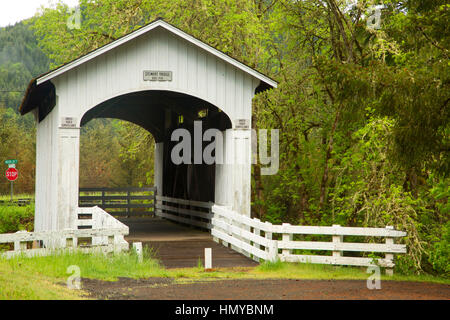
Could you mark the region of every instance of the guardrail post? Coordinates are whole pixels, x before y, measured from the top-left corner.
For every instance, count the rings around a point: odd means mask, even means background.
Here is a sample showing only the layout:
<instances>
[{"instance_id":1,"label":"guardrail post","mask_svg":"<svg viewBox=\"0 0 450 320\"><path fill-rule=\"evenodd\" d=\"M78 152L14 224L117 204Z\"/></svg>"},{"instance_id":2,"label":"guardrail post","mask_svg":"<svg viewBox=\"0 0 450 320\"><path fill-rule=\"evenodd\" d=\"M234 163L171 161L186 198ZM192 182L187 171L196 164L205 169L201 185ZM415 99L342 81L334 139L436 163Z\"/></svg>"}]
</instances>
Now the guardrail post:
<instances>
[{"instance_id":1,"label":"guardrail post","mask_svg":"<svg viewBox=\"0 0 450 320\"><path fill-rule=\"evenodd\" d=\"M25 250L27 249L27 243L22 241L14 241L14 251ZM27 231L21 230L19 231L17 231L16 234L19 233L17 234L23 233L27 233Z\"/></svg>"},{"instance_id":2,"label":"guardrail post","mask_svg":"<svg viewBox=\"0 0 450 320\"><path fill-rule=\"evenodd\" d=\"M261 230L259 229L254 227L253 230L253 234L255 234L257 236L261 236ZM259 244L254 242L253 245L255 248L260 249L260 245ZM257 262L261 261L260 260L259 258L253 255L253 260ZM260 223L260 220L256 218L254 218L255 221L259 223Z\"/></svg>"},{"instance_id":3,"label":"guardrail post","mask_svg":"<svg viewBox=\"0 0 450 320\"><path fill-rule=\"evenodd\" d=\"M157 189L158 188L154 187L154 190L149 192L153 192L153 196L149 196L149 200L152 200L153 206L153 210L152 217L155 218L156 216L156 201Z\"/></svg>"},{"instance_id":4,"label":"guardrail post","mask_svg":"<svg viewBox=\"0 0 450 320\"><path fill-rule=\"evenodd\" d=\"M276 262L278 259L278 241L276 240L271 240L269 244L268 259L272 262Z\"/></svg>"},{"instance_id":5,"label":"guardrail post","mask_svg":"<svg viewBox=\"0 0 450 320\"><path fill-rule=\"evenodd\" d=\"M14 251L25 250L26 250L26 243L19 241L14 241Z\"/></svg>"},{"instance_id":6,"label":"guardrail post","mask_svg":"<svg viewBox=\"0 0 450 320\"><path fill-rule=\"evenodd\" d=\"M73 248L77 248L78 246L78 237L74 236L73 235L72 242L72 246Z\"/></svg>"},{"instance_id":7,"label":"guardrail post","mask_svg":"<svg viewBox=\"0 0 450 320\"><path fill-rule=\"evenodd\" d=\"M289 233L283 233L282 236L282 241L293 241L293 234ZM292 250L290 249L283 249L282 252L283 255L287 256L292 254ZM291 226L289 223L284 223L283 222L282 227L286 227ZM283 229L283 231L285 231L284 228Z\"/></svg>"},{"instance_id":8,"label":"guardrail post","mask_svg":"<svg viewBox=\"0 0 450 320\"><path fill-rule=\"evenodd\" d=\"M231 217L224 217L230 226L227 231L227 234L231 237L238 240L243 241L245 240L241 237L237 235L233 234L232 227L235 227L241 229L242 227L240 223L235 218ZM248 257L251 255L240 247L230 244L230 248L235 251L244 255ZM226 206L227 210L232 211L232 207L230 206Z\"/></svg>"},{"instance_id":9,"label":"guardrail post","mask_svg":"<svg viewBox=\"0 0 450 320\"><path fill-rule=\"evenodd\" d=\"M222 220L226 223L230 225L234 224L233 223L233 220L230 218L223 215L222 216ZM222 240L222 245L228 248L233 248L231 244L227 242ZM229 229L229 228L223 230L226 234L232 236L232 234ZM232 207L230 206L224 206L226 209L231 211L232 209Z\"/></svg>"},{"instance_id":10,"label":"guardrail post","mask_svg":"<svg viewBox=\"0 0 450 320\"><path fill-rule=\"evenodd\" d=\"M237 223L237 227L238 227L242 230L248 231L249 232L251 231L251 227L246 225L246 224L241 223ZM247 250L242 250L242 252L241 253L249 258L252 258L252 254L251 253L246 251ZM237 237L242 241L248 243L250 246L251 242L251 241L245 237L244 236L242 237Z\"/></svg>"},{"instance_id":11,"label":"guardrail post","mask_svg":"<svg viewBox=\"0 0 450 320\"><path fill-rule=\"evenodd\" d=\"M393 265L394 263L394 255L391 253L386 253L385 256L385 260L390 261ZM385 241L386 245L388 245L389 246L394 244L394 238L390 237L386 237ZM393 274L393 268L389 267L387 268L386 269L386 275L392 276ZM392 230L395 228L392 226L386 226L386 229Z\"/></svg>"},{"instance_id":12,"label":"guardrail post","mask_svg":"<svg viewBox=\"0 0 450 320\"><path fill-rule=\"evenodd\" d=\"M270 241L268 241L268 245L265 248L265 250L268 256L268 258L271 262L271 251L272 249L270 248L272 243L272 239L273 233L268 230L272 230L272 224L269 222L265 222L266 227L265 230L265 238Z\"/></svg>"},{"instance_id":13,"label":"guardrail post","mask_svg":"<svg viewBox=\"0 0 450 320\"><path fill-rule=\"evenodd\" d=\"M143 260L143 255L142 242L133 242L133 249L136 253L138 257L138 261L141 263Z\"/></svg>"},{"instance_id":14,"label":"guardrail post","mask_svg":"<svg viewBox=\"0 0 450 320\"><path fill-rule=\"evenodd\" d=\"M62 248L63 249L67 247L67 242L68 238L66 236L62 236L60 240L60 244L59 242L60 248ZM63 229L66 230L68 229Z\"/></svg>"},{"instance_id":15,"label":"guardrail post","mask_svg":"<svg viewBox=\"0 0 450 320\"><path fill-rule=\"evenodd\" d=\"M127 214L127 218L131 217L130 216L130 206L131 202L130 197L130 190L127 190L127 206L126 210Z\"/></svg>"},{"instance_id":16,"label":"guardrail post","mask_svg":"<svg viewBox=\"0 0 450 320\"><path fill-rule=\"evenodd\" d=\"M108 240L108 248L106 250L107 252L111 252L111 251L115 253L116 253L116 243L115 239L116 240L114 236L107 236Z\"/></svg>"},{"instance_id":17,"label":"guardrail post","mask_svg":"<svg viewBox=\"0 0 450 320\"><path fill-rule=\"evenodd\" d=\"M342 242L343 242L343 236L341 235L333 235L332 238L332 240L334 244L338 244ZM343 252L342 251L334 250L333 249L332 256L336 258L341 257ZM334 225L332 226L338 228L342 226L338 225Z\"/></svg>"},{"instance_id":18,"label":"guardrail post","mask_svg":"<svg viewBox=\"0 0 450 320\"><path fill-rule=\"evenodd\" d=\"M119 253L121 251L120 246L117 245L118 241L118 235L114 234L116 235L110 236L108 236L108 247L110 247L112 246L114 254Z\"/></svg>"},{"instance_id":19,"label":"guardrail post","mask_svg":"<svg viewBox=\"0 0 450 320\"><path fill-rule=\"evenodd\" d=\"M212 248L205 248L205 262L204 266L205 270L209 270L212 269Z\"/></svg>"},{"instance_id":20,"label":"guardrail post","mask_svg":"<svg viewBox=\"0 0 450 320\"><path fill-rule=\"evenodd\" d=\"M101 200L101 208L104 209L105 207L105 192L103 189L101 192L102 199Z\"/></svg>"}]
</instances>

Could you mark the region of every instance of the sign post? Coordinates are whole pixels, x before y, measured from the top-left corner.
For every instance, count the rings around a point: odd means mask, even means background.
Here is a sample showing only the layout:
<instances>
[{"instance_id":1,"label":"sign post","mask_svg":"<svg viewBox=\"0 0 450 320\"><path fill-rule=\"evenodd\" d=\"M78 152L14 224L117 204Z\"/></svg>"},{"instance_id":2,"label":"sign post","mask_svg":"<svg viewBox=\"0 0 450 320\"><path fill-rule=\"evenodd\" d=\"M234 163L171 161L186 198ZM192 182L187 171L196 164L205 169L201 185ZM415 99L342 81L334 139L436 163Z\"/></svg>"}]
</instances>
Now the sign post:
<instances>
[{"instance_id":1,"label":"sign post","mask_svg":"<svg viewBox=\"0 0 450 320\"><path fill-rule=\"evenodd\" d=\"M9 168L6 170L5 175L7 179L11 182L11 203L13 200L13 185L14 181L18 178L18 171L15 167L15 165L19 162L16 160L7 160L6 159L5 164L7 164Z\"/></svg>"}]
</instances>

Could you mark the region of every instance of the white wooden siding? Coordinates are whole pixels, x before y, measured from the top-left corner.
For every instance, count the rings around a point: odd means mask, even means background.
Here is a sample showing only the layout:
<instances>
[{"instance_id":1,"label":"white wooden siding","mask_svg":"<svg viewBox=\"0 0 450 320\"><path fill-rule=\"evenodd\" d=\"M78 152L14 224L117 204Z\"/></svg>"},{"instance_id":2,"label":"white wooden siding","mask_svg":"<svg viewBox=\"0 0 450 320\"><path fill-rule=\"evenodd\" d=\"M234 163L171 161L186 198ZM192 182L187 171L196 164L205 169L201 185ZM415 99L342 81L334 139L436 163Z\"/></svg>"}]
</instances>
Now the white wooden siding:
<instances>
[{"instance_id":1,"label":"white wooden siding","mask_svg":"<svg viewBox=\"0 0 450 320\"><path fill-rule=\"evenodd\" d=\"M84 64L80 65L53 79L59 99L58 105L61 116L77 117L79 123L86 112L104 101L126 93L148 90L168 90L188 94L204 100L218 107L226 113L233 123L238 119L247 119L251 122L251 103L256 87L259 83L250 75L243 72L232 65L226 63L211 54L179 37L163 29L158 28L136 39L134 44L129 42L124 46L120 46L97 57ZM161 82L143 81L143 70L173 71L173 80Z\"/></svg>"}]
</instances>

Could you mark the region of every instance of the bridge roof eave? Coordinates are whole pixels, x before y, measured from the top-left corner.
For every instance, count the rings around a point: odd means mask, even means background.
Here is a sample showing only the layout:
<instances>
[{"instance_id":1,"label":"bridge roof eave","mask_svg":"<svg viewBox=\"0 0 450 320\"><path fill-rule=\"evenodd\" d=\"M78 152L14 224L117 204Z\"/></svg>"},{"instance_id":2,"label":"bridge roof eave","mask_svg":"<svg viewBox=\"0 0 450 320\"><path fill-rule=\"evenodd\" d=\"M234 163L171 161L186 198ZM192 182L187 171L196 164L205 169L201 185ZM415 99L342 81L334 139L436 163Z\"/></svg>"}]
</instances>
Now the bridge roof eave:
<instances>
[{"instance_id":1,"label":"bridge roof eave","mask_svg":"<svg viewBox=\"0 0 450 320\"><path fill-rule=\"evenodd\" d=\"M37 107L36 103L31 104L29 103L35 100L33 97L40 85L46 83L70 70L91 60L113 49L138 37L158 27L161 27L197 46L248 74L260 81L260 84L257 89L256 93L272 88L276 88L278 83L274 80L239 61L216 49L161 19L158 19L114 41L90 52L74 60L55 69L41 75L31 80L19 110L22 115L27 113Z\"/></svg>"}]
</instances>

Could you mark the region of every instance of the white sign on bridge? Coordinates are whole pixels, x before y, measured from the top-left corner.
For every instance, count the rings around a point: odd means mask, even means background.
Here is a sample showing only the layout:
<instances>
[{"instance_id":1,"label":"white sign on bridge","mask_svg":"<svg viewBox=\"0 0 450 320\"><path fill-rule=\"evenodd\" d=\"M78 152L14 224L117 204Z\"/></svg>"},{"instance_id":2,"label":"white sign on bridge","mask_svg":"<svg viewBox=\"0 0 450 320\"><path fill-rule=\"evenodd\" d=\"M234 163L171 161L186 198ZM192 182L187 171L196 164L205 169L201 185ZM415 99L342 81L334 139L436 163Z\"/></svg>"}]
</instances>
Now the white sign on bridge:
<instances>
[{"instance_id":1,"label":"white sign on bridge","mask_svg":"<svg viewBox=\"0 0 450 320\"><path fill-rule=\"evenodd\" d=\"M77 120L76 118L72 117L62 117L61 120L61 128L76 128Z\"/></svg>"},{"instance_id":2,"label":"white sign on bridge","mask_svg":"<svg viewBox=\"0 0 450 320\"><path fill-rule=\"evenodd\" d=\"M143 73L143 77L144 81L172 81L172 72L170 71L153 71L145 70Z\"/></svg>"}]
</instances>

